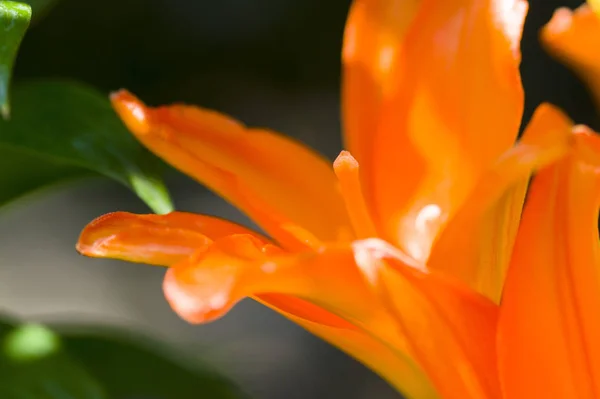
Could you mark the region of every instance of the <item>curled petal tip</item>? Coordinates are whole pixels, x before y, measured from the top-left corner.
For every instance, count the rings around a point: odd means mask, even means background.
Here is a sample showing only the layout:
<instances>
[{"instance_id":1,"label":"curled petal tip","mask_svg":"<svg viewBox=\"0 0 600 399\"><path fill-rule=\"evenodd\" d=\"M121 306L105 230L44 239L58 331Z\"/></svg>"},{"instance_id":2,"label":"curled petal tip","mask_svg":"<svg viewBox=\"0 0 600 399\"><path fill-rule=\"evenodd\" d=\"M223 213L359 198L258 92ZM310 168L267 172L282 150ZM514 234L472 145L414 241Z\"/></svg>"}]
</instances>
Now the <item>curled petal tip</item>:
<instances>
[{"instance_id":1,"label":"curled petal tip","mask_svg":"<svg viewBox=\"0 0 600 399\"><path fill-rule=\"evenodd\" d=\"M223 316L238 302L250 293L247 291L261 274L273 271L252 267L254 261L263 262L270 251L270 245L265 245L254 237L244 234L235 234L227 237L201 249L167 271L163 283L163 290L167 300L175 312L186 321L196 324L210 322Z\"/></svg>"},{"instance_id":2,"label":"curled petal tip","mask_svg":"<svg viewBox=\"0 0 600 399\"><path fill-rule=\"evenodd\" d=\"M572 130L573 134L574 133L575 137L584 137L597 134L592 130L592 129L585 125L579 124L580 125L575 125ZM593 140L595 139L590 139Z\"/></svg>"},{"instance_id":3,"label":"curled petal tip","mask_svg":"<svg viewBox=\"0 0 600 399\"><path fill-rule=\"evenodd\" d=\"M151 127L147 108L144 103L131 93L124 89L122 89L115 92L111 93L110 98L113 107L125 124L134 134L139 135L149 134Z\"/></svg>"},{"instance_id":4,"label":"curled petal tip","mask_svg":"<svg viewBox=\"0 0 600 399\"><path fill-rule=\"evenodd\" d=\"M139 106L144 106L144 104L134 95L126 89L120 89L110 93L109 98L114 107L119 104L135 104Z\"/></svg>"},{"instance_id":5,"label":"curled petal tip","mask_svg":"<svg viewBox=\"0 0 600 399\"><path fill-rule=\"evenodd\" d=\"M76 250L82 255L93 257L105 257L107 254L104 244L113 237L110 234L106 235L106 227L99 228L99 226L105 225L107 221L118 219L127 213L123 212L115 212L100 216L95 219L86 226L80 234L78 241L76 244Z\"/></svg>"},{"instance_id":6,"label":"curled petal tip","mask_svg":"<svg viewBox=\"0 0 600 399\"><path fill-rule=\"evenodd\" d=\"M135 97L126 89L122 88L111 92L109 95L111 101L115 101L121 98L122 97L126 96Z\"/></svg>"},{"instance_id":7,"label":"curled petal tip","mask_svg":"<svg viewBox=\"0 0 600 399\"><path fill-rule=\"evenodd\" d=\"M81 240L76 243L75 250L81 255L91 257L97 257L95 249L92 245L88 245L87 243L83 242Z\"/></svg>"},{"instance_id":8,"label":"curled petal tip","mask_svg":"<svg viewBox=\"0 0 600 399\"><path fill-rule=\"evenodd\" d=\"M98 249L97 242L90 243L82 242L81 239L77 243L75 247L77 252L81 255L91 257L103 257L103 252Z\"/></svg>"},{"instance_id":9,"label":"curled petal tip","mask_svg":"<svg viewBox=\"0 0 600 399\"><path fill-rule=\"evenodd\" d=\"M166 299L179 316L189 323L196 324L206 323L217 319L225 315L230 308L234 305L234 301L232 301L228 291L218 284L210 284L200 285L194 284L187 285L180 280L182 280L181 271L171 267L166 274L163 283L163 289Z\"/></svg>"},{"instance_id":10,"label":"curled petal tip","mask_svg":"<svg viewBox=\"0 0 600 399\"><path fill-rule=\"evenodd\" d=\"M539 113L543 113L545 118L555 117L558 116L562 116L567 117L566 116L562 110L557 106L551 103L547 102L541 102L535 111Z\"/></svg>"},{"instance_id":11,"label":"curled petal tip","mask_svg":"<svg viewBox=\"0 0 600 399\"><path fill-rule=\"evenodd\" d=\"M192 230L185 225L176 224L178 217L186 215L173 213L162 217L155 215L137 215L124 212L115 212L97 218L87 225L81 233L76 247L77 251L83 255L93 257L122 259L129 261L163 266L173 264L188 256L198 249L210 245L212 240L200 232ZM169 219L173 222L169 225Z\"/></svg>"},{"instance_id":12,"label":"curled petal tip","mask_svg":"<svg viewBox=\"0 0 600 399\"><path fill-rule=\"evenodd\" d=\"M541 29L541 36L545 44L549 45L551 50L563 52L577 52L579 47L590 47L587 41L592 37L593 33L596 29L597 19L590 5L585 3L573 10L566 7L561 7L556 9L550 21ZM593 55L593 52L588 53Z\"/></svg>"},{"instance_id":13,"label":"curled petal tip","mask_svg":"<svg viewBox=\"0 0 600 399\"><path fill-rule=\"evenodd\" d=\"M565 6L560 8L556 9L550 21L542 30L542 34L549 38L553 36L558 35L564 32L569 30L572 24L573 20L573 11Z\"/></svg>"}]
</instances>

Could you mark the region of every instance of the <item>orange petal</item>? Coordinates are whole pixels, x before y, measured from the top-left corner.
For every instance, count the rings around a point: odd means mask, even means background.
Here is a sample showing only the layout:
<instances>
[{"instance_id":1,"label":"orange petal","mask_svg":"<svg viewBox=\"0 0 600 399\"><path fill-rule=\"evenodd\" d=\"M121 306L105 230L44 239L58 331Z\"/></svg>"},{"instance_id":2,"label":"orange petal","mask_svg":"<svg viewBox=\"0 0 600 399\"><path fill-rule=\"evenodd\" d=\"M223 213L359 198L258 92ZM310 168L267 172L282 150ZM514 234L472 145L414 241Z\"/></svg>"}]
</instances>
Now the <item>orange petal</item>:
<instances>
[{"instance_id":1,"label":"orange petal","mask_svg":"<svg viewBox=\"0 0 600 399\"><path fill-rule=\"evenodd\" d=\"M392 0L354 0L346 24L342 57L344 66L342 94L345 145L360 163L364 170L370 171L376 156L372 151L372 137L377 125L381 104L385 93L394 82L393 67L399 60L399 53L404 36L418 10L421 0L408 0L404 1Z\"/></svg>"},{"instance_id":2,"label":"orange petal","mask_svg":"<svg viewBox=\"0 0 600 399\"><path fill-rule=\"evenodd\" d=\"M460 209L450 221L434 244L428 264L431 269L441 271L456 276L474 289L495 301L499 302L506 271L509 263L529 179L534 170L555 161L567 153L572 144L572 123L559 109L543 103L535 112L521 139L517 145L505 153L481 178Z\"/></svg>"},{"instance_id":3,"label":"orange petal","mask_svg":"<svg viewBox=\"0 0 600 399\"><path fill-rule=\"evenodd\" d=\"M202 249L207 249L214 241L223 239L234 240L236 236L252 237L252 243L257 243L271 251L278 251L267 239L244 227L216 217L180 212L175 212L165 215L139 215L123 212L117 212L102 216L88 224L82 233L77 245L77 250L84 255L94 257L111 258L163 266L169 266L182 261ZM279 297L271 297L269 303L286 308L288 312L299 317L309 318L316 323L337 325L328 314L310 304L295 298L284 299Z\"/></svg>"},{"instance_id":4,"label":"orange petal","mask_svg":"<svg viewBox=\"0 0 600 399\"><path fill-rule=\"evenodd\" d=\"M600 16L600 0L587 0L587 2L590 8L599 16Z\"/></svg>"},{"instance_id":5,"label":"orange petal","mask_svg":"<svg viewBox=\"0 0 600 399\"><path fill-rule=\"evenodd\" d=\"M346 353L354 357L390 383L394 387L403 394L406 399L441 399L429 381L412 359L390 348L381 342L358 329L342 328L335 328L328 325L314 323L308 320L299 318L276 308L277 311L315 335L339 348Z\"/></svg>"},{"instance_id":6,"label":"orange petal","mask_svg":"<svg viewBox=\"0 0 600 399\"><path fill-rule=\"evenodd\" d=\"M122 212L103 215L89 224L82 233L76 248L83 254L89 256L120 259L165 266L180 262L201 248L207 248L215 240L224 240L239 244L236 251L240 253L245 244L250 244L250 250L258 246L261 250L253 255L266 256L262 249L269 241L243 227L224 220L208 216L176 212L166 215L138 215ZM296 297L274 293L252 297L277 311L325 340L334 341L337 346L360 359L395 385L402 385L403 390L415 398L436 398L431 392L431 387L415 374L416 367L409 359L402 357L385 345L361 331L350 323L311 303ZM272 252L278 252L274 247L265 247ZM392 374L385 370L393 370Z\"/></svg>"},{"instance_id":7,"label":"orange petal","mask_svg":"<svg viewBox=\"0 0 600 399\"><path fill-rule=\"evenodd\" d=\"M542 41L549 52L575 70L588 84L600 108L600 54L598 50L600 46L600 7L598 13L594 13L590 5L584 4L574 11L564 8L557 9L549 23L541 30L541 37Z\"/></svg>"},{"instance_id":8,"label":"orange petal","mask_svg":"<svg viewBox=\"0 0 600 399\"><path fill-rule=\"evenodd\" d=\"M347 77L345 83L346 126L350 148L365 170L366 186L375 215L386 236L415 258L426 260L431 244L443 224L460 206L484 169L512 145L517 135L523 107L523 95L518 68L520 60L519 44L527 3L522 0L461 0L457 1L425 0L416 1L368 0L355 2L346 34L345 60ZM366 141L365 149L356 149Z\"/></svg>"},{"instance_id":9,"label":"orange petal","mask_svg":"<svg viewBox=\"0 0 600 399\"><path fill-rule=\"evenodd\" d=\"M327 247L314 251L293 254L271 251L267 254L263 243L245 235L236 235L217 240L212 245L203 248L170 269L166 274L164 287L167 298L176 311L189 322L199 323L213 320L225 314L232 306L245 297L259 293L283 293L308 299L331 311L348 319L367 319L372 320L383 319L377 300L365 283L362 275L354 264L354 256L347 245L340 247ZM335 289L331 284L335 283Z\"/></svg>"},{"instance_id":10,"label":"orange petal","mask_svg":"<svg viewBox=\"0 0 600 399\"><path fill-rule=\"evenodd\" d=\"M138 215L125 212L116 212L101 216L88 224L82 232L77 244L77 250L84 255L94 257L119 259L129 261L163 266L167 266L179 262L199 249L211 244L215 240L234 234L252 234L266 244L268 240L244 227L222 219L210 216L181 212L174 212L164 215Z\"/></svg>"},{"instance_id":11,"label":"orange petal","mask_svg":"<svg viewBox=\"0 0 600 399\"><path fill-rule=\"evenodd\" d=\"M495 353L495 327L497 307L487 299L457 284L424 272L423 267L385 242L375 239L354 242L351 248L347 246L326 247L311 253L260 256L263 249L252 240L237 236L225 239L204 250L169 270L165 278L164 289L169 302L180 315L191 322L205 322L220 317L242 298L253 295L261 299L264 293L292 295L309 301L340 317L396 352L399 359L411 355L415 356L434 383L441 397L452 399L468 397L486 399L499 397ZM404 367L400 370L391 370L378 363L376 358L369 357L371 366L391 381L393 375L401 385L407 381L405 374L411 367ZM357 348L351 354L366 362L365 348ZM331 335L326 338L342 348L337 336ZM382 290L390 305L386 308L380 301ZM413 371L410 379L421 374Z\"/></svg>"},{"instance_id":12,"label":"orange petal","mask_svg":"<svg viewBox=\"0 0 600 399\"><path fill-rule=\"evenodd\" d=\"M391 383L409 393L410 397L436 398L426 379L407 356L402 339L387 324L390 320L367 285L362 274L355 264L354 255L349 246L322 248L318 251L295 254L278 253L270 249L266 251L263 244L249 236L238 235L224 238L170 269L166 274L163 287L168 301L176 312L189 322L196 323L208 322L223 316L234 304L245 297L252 297L269 306L364 362L378 372ZM298 313L294 303L287 302L293 298L308 306Z\"/></svg>"},{"instance_id":13,"label":"orange petal","mask_svg":"<svg viewBox=\"0 0 600 399\"><path fill-rule=\"evenodd\" d=\"M319 240L334 240L351 229L337 185L335 176L329 163L302 145L277 134L264 130L246 128L238 122L218 113L196 107L182 105L154 108L147 107L131 94L125 91L120 91L112 96L113 105L128 127L145 146L177 168L205 184L244 211L269 233L284 245L291 247L297 246L294 237L286 226L293 225L310 232Z\"/></svg>"},{"instance_id":14,"label":"orange petal","mask_svg":"<svg viewBox=\"0 0 600 399\"><path fill-rule=\"evenodd\" d=\"M566 158L542 170L533 181L517 238L504 290L500 313L498 344L500 377L506 397L511 399L540 398L564 398L595 399L600 397L600 282L600 252L597 220L600 203L600 137L578 127L574 149Z\"/></svg>"},{"instance_id":15,"label":"orange petal","mask_svg":"<svg viewBox=\"0 0 600 399\"><path fill-rule=\"evenodd\" d=\"M168 266L182 261L201 249L207 249L214 241L233 236L250 237L264 247L270 241L244 227L225 220L209 216L179 212L175 212L165 215L137 215L124 212L117 212L102 216L88 224L82 233L77 245L77 250L84 255L94 257L119 259L162 266ZM314 322L337 325L335 321L329 321L330 317L310 304L292 298L288 301L278 297L272 297L271 302L287 308L289 312L300 317L310 318ZM270 250L277 250L270 246Z\"/></svg>"},{"instance_id":16,"label":"orange petal","mask_svg":"<svg viewBox=\"0 0 600 399\"><path fill-rule=\"evenodd\" d=\"M265 238L244 227L225 220L210 216L179 212L175 212L165 215L139 215L123 212L117 212L102 216L88 224L81 234L76 249L84 255L93 257L118 259L162 266L169 266L182 261L201 249L207 249L216 239L236 240L232 237L252 237L250 242L273 251L279 251L272 246L266 246L270 242ZM291 315L303 318L332 327L343 327L348 325L318 307L296 298L280 296L269 296L268 305L283 308Z\"/></svg>"},{"instance_id":17,"label":"orange petal","mask_svg":"<svg viewBox=\"0 0 600 399\"><path fill-rule=\"evenodd\" d=\"M498 379L495 340L498 308L492 302L455 280L450 280L443 276L435 273L424 273L418 269L408 266L396 257L384 253L381 248L356 243L357 258L368 275L372 276L372 282L378 289L384 300L385 304L394 316L397 328L407 341L411 352L433 383L441 397L445 399L501 399Z\"/></svg>"}]
</instances>

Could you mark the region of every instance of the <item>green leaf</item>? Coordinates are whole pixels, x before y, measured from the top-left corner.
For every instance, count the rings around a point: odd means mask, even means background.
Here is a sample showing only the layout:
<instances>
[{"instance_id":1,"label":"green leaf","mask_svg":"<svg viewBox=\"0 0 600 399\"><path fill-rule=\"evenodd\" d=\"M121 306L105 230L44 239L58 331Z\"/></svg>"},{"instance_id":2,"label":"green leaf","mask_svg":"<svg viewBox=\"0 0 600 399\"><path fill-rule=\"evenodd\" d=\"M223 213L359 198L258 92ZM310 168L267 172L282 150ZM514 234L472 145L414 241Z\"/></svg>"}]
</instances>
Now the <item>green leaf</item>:
<instances>
[{"instance_id":1,"label":"green leaf","mask_svg":"<svg viewBox=\"0 0 600 399\"><path fill-rule=\"evenodd\" d=\"M169 195L158 174L159 160L149 153L133 138L113 111L107 98L89 87L77 83L65 81L38 81L16 85L13 92L13 112L10 121L0 121L0 161L0 168L0 183L9 184L0 186L0 191L7 190L9 195L0 195L0 204L25 192L35 185L81 175L86 171L93 171L113 179L129 187L157 213L167 213L173 209Z\"/></svg>"},{"instance_id":2,"label":"green leaf","mask_svg":"<svg viewBox=\"0 0 600 399\"><path fill-rule=\"evenodd\" d=\"M52 7L58 3L58 0L23 0L23 2L29 4L33 10L33 20L35 21L39 20L41 16L45 15Z\"/></svg>"},{"instance_id":3,"label":"green leaf","mask_svg":"<svg viewBox=\"0 0 600 399\"><path fill-rule=\"evenodd\" d=\"M30 23L32 10L28 4L9 1L0 1L0 30L1 34L0 45L0 113L4 119L8 118L10 114L9 90L14 62L21 42Z\"/></svg>"},{"instance_id":4,"label":"green leaf","mask_svg":"<svg viewBox=\"0 0 600 399\"><path fill-rule=\"evenodd\" d=\"M0 322L0 399L124 399L128 398L181 399L209 398L214 399L244 399L248 397L229 380L207 366L192 366L192 362L183 355L176 353L159 343L137 334L104 328L76 327L50 328L37 324L19 324L17 320L2 318Z\"/></svg>"},{"instance_id":5,"label":"green leaf","mask_svg":"<svg viewBox=\"0 0 600 399\"><path fill-rule=\"evenodd\" d=\"M41 191L49 186L54 186L56 182L67 181L71 181L81 177L92 175L92 172L82 169L63 164L50 162L40 158L5 148L0 148L0 206L3 206L28 194Z\"/></svg>"},{"instance_id":6,"label":"green leaf","mask_svg":"<svg viewBox=\"0 0 600 399\"><path fill-rule=\"evenodd\" d=\"M101 333L77 333L63 334L66 349L75 358L85 365L87 369L101 381L108 395L113 398L151 397L155 399L195 399L200 398L223 399L248 398L233 383L207 367L192 367L182 354L169 357L167 353L175 354L168 351L159 344L141 336L105 330Z\"/></svg>"},{"instance_id":7,"label":"green leaf","mask_svg":"<svg viewBox=\"0 0 600 399\"><path fill-rule=\"evenodd\" d=\"M25 324L11 329L6 325L2 326L0 340L0 398L7 399L65 399L69 398L92 399L103 399L107 398L100 386L80 365L72 360L64 353L60 337L47 328L37 324Z\"/></svg>"}]
</instances>

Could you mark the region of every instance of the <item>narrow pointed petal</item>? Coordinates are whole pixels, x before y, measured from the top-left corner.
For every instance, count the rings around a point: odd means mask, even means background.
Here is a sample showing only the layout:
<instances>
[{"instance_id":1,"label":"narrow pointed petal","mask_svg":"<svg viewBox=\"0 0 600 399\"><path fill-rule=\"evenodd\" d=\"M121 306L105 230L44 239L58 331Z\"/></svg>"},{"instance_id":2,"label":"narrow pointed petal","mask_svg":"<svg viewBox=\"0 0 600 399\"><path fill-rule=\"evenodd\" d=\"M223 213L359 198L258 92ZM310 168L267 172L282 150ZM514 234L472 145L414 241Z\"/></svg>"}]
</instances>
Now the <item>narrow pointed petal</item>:
<instances>
[{"instance_id":1,"label":"narrow pointed petal","mask_svg":"<svg viewBox=\"0 0 600 399\"><path fill-rule=\"evenodd\" d=\"M524 212L505 286L500 313L498 344L500 377L505 397L513 399L540 398L563 398L596 399L600 396L600 281L600 249L597 220L600 203L600 137L582 128L578 128L573 151L562 160L542 170L534 179Z\"/></svg>"},{"instance_id":2,"label":"narrow pointed petal","mask_svg":"<svg viewBox=\"0 0 600 399\"><path fill-rule=\"evenodd\" d=\"M302 145L277 134L264 130L246 128L238 122L216 112L191 106L177 105L154 108L147 107L130 93L122 91L112 95L113 105L127 126L145 146L174 166L206 185L245 212L270 234L283 244L290 246L295 245L286 225L294 225L312 233L320 240L334 240L351 230L333 171L329 163Z\"/></svg>"},{"instance_id":3,"label":"narrow pointed petal","mask_svg":"<svg viewBox=\"0 0 600 399\"><path fill-rule=\"evenodd\" d=\"M541 40L550 53L569 66L586 81L600 108L600 51L600 11L594 12L591 5L585 4L573 11L566 8L557 9L550 22L541 30Z\"/></svg>"},{"instance_id":4,"label":"narrow pointed petal","mask_svg":"<svg viewBox=\"0 0 600 399\"><path fill-rule=\"evenodd\" d=\"M521 139L517 145L505 153L481 178L460 209L450 221L434 244L428 264L431 269L441 271L457 277L479 292L496 302L499 302L520 218L529 178L534 171L549 164L566 155L572 145L572 122L558 109L548 104L542 104L535 112Z\"/></svg>"},{"instance_id":5,"label":"narrow pointed petal","mask_svg":"<svg viewBox=\"0 0 600 399\"><path fill-rule=\"evenodd\" d=\"M174 212L164 215L140 215L124 212L116 212L101 216L87 225L80 235L77 245L77 249L81 254L92 257L121 259L128 261L164 266L168 266L178 262L191 255L199 249L211 244L215 240L234 234L244 234L253 235L262 242L267 243L267 239L242 226L216 217L182 212Z\"/></svg>"},{"instance_id":6,"label":"narrow pointed petal","mask_svg":"<svg viewBox=\"0 0 600 399\"><path fill-rule=\"evenodd\" d=\"M374 214L387 237L419 261L427 259L432 241L449 217L456 211L483 171L499 156L512 145L517 135L523 108L523 93L518 69L520 60L519 44L527 3L521 0L462 0L458 1L424 0L417 1L366 0L355 2L350 17L344 52L346 83L344 104L350 149L364 168L365 183Z\"/></svg>"},{"instance_id":7,"label":"narrow pointed petal","mask_svg":"<svg viewBox=\"0 0 600 399\"><path fill-rule=\"evenodd\" d=\"M350 220L357 238L369 238L378 236L373 221L366 203L363 189L361 184L359 164L353 156L347 151L342 151L336 159L333 165L334 171L339 181L342 194Z\"/></svg>"}]
</instances>

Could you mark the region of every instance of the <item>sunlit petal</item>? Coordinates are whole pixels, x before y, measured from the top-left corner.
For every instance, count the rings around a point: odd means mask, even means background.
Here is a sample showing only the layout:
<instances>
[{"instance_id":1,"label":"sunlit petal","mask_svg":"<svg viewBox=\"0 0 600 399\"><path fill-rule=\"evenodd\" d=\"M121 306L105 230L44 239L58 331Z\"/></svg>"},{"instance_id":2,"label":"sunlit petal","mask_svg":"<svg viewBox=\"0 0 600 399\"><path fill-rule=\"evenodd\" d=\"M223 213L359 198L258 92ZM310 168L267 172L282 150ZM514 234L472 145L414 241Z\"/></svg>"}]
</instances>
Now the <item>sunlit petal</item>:
<instances>
[{"instance_id":1,"label":"sunlit petal","mask_svg":"<svg viewBox=\"0 0 600 399\"><path fill-rule=\"evenodd\" d=\"M279 253L282 251L269 244L269 240L240 225L210 216L175 212L165 215L139 215L123 212L117 212L102 216L88 224L82 233L77 245L78 252L88 256L119 259L162 266L170 266L184 260L200 250L209 248L214 240L231 239L230 237L244 237L243 243L255 243L262 248ZM271 295L265 304L271 306L285 308L287 313L319 323L336 327L349 327L349 323L339 323L340 319L307 302L294 298L284 298L280 295L276 296Z\"/></svg>"},{"instance_id":2,"label":"sunlit petal","mask_svg":"<svg viewBox=\"0 0 600 399\"><path fill-rule=\"evenodd\" d=\"M221 114L196 107L181 105L153 108L147 107L127 91L121 91L112 96L113 105L128 127L145 146L174 166L205 184L244 211L272 236L284 245L294 246L293 237L290 242L289 232L283 226L290 224L311 232L317 238L323 240L334 240L351 230L331 165L309 149L287 138L265 130L246 128L238 122Z\"/></svg>"},{"instance_id":3,"label":"sunlit petal","mask_svg":"<svg viewBox=\"0 0 600 399\"><path fill-rule=\"evenodd\" d=\"M385 322L385 314L379 306L378 301L365 282L362 273L355 265L353 253L347 245L339 247L324 247L318 250L291 254L277 251L269 247L269 253L265 253L264 244L247 235L236 235L215 241L211 246L203 248L170 269L166 275L164 288L168 299L176 311L186 320L196 323L210 321L222 316L242 298L259 293L283 293L309 299L332 312L354 320ZM215 302L220 306L212 306Z\"/></svg>"},{"instance_id":4,"label":"sunlit petal","mask_svg":"<svg viewBox=\"0 0 600 399\"><path fill-rule=\"evenodd\" d=\"M600 17L600 0L587 0L587 2L590 8Z\"/></svg>"},{"instance_id":5,"label":"sunlit petal","mask_svg":"<svg viewBox=\"0 0 600 399\"><path fill-rule=\"evenodd\" d=\"M597 223L600 204L600 138L585 127L575 127L561 111L545 103L537 109L521 140L515 143L523 111L523 92L519 73L521 33L528 6L527 0L353 0L344 36L342 106L346 148L332 165L302 145L270 131L250 128L217 112L185 105L149 107L125 90L111 96L115 110L140 142L167 162L201 182L249 215L268 234L268 238L234 223L209 216L176 212L166 215L108 214L90 223L82 233L76 249L85 255L167 266L162 289L173 310L189 323L207 323L222 317L243 298L254 299L363 362L411 399L463 399L600 398L600 240ZM558 10L541 35L547 47L585 78L600 102L600 1L591 0L576 11ZM537 171L527 202L523 209L530 178Z\"/></svg>"},{"instance_id":6,"label":"sunlit petal","mask_svg":"<svg viewBox=\"0 0 600 399\"><path fill-rule=\"evenodd\" d=\"M575 148L566 158L542 170L534 179L524 212L505 286L501 307L498 344L500 377L506 397L511 399L540 398L565 398L594 399L600 397L600 282L600 247L597 224L600 201L600 138L582 128L578 128L575 138Z\"/></svg>"},{"instance_id":7,"label":"sunlit petal","mask_svg":"<svg viewBox=\"0 0 600 399\"><path fill-rule=\"evenodd\" d=\"M460 206L484 169L512 145L517 135L523 107L523 95L518 68L520 60L519 44L527 3L521 0L466 0L456 1L426 0L416 1L367 0L355 2L350 16L344 51L345 73L344 104L350 149L363 167L369 202L385 236L417 259L427 259L432 241L445 222Z\"/></svg>"},{"instance_id":8,"label":"sunlit petal","mask_svg":"<svg viewBox=\"0 0 600 399\"><path fill-rule=\"evenodd\" d=\"M364 269L395 319L397 328L405 338L413 355L444 399L462 399L466 398L497 399L501 397L498 383L495 339L498 307L486 298L476 293L460 282L435 273L428 273L406 264L391 251L380 245L369 245L367 240L354 244L358 262Z\"/></svg>"},{"instance_id":9,"label":"sunlit petal","mask_svg":"<svg viewBox=\"0 0 600 399\"><path fill-rule=\"evenodd\" d=\"M535 112L522 138L516 146L509 150L483 175L458 212L449 222L434 245L428 264L430 268L448 273L457 277L479 292L499 303L503 284L511 254L529 179L534 170L550 163L565 155L572 144L572 123L559 109L544 103Z\"/></svg>"},{"instance_id":10,"label":"sunlit petal","mask_svg":"<svg viewBox=\"0 0 600 399\"><path fill-rule=\"evenodd\" d=\"M267 259L274 254L282 255L283 251L268 244L268 240L241 226L214 217L176 212L166 215L136 215L123 212L118 212L101 217L90 223L82 233L78 246L80 252L89 256L120 259L165 266L185 261L192 254L208 250L215 240L219 241L221 248L240 256L246 261L257 258L264 262L262 272L274 271ZM348 321L312 303L297 297L274 292L249 296L278 312L318 336L330 342L362 361L412 398L438 399L428 382L409 358L364 332ZM218 298L212 300L212 305L219 304ZM205 280L205 284L213 284L215 280ZM173 289L166 287L167 294L171 294ZM216 284L213 289L223 289ZM233 268L231 278L236 276ZM225 272L228 265L223 264ZM182 304L177 302L176 307Z\"/></svg>"},{"instance_id":11,"label":"sunlit petal","mask_svg":"<svg viewBox=\"0 0 600 399\"><path fill-rule=\"evenodd\" d=\"M561 8L556 11L551 20L542 30L541 35L542 40L549 52L574 69L588 84L599 106L600 106L600 51L600 11L595 14L590 6L593 2L589 4L584 4L574 11L566 8Z\"/></svg>"},{"instance_id":12,"label":"sunlit petal","mask_svg":"<svg viewBox=\"0 0 600 399\"><path fill-rule=\"evenodd\" d=\"M422 0L354 0L346 23L342 60L344 65L342 91L342 101L345 145L356 158L367 175L371 172L376 156L373 152L373 135L377 127L382 100L386 95L386 90L395 85L396 69L400 68L402 43Z\"/></svg>"},{"instance_id":13,"label":"sunlit petal","mask_svg":"<svg viewBox=\"0 0 600 399\"><path fill-rule=\"evenodd\" d=\"M101 216L88 224L80 235L77 245L77 250L84 255L94 257L119 259L134 262L165 266L178 262L216 240L234 234L249 234L266 243L267 239L256 233L244 227L222 219L211 216L181 212L174 212L164 215L140 215L124 212L116 212Z\"/></svg>"},{"instance_id":14,"label":"sunlit petal","mask_svg":"<svg viewBox=\"0 0 600 399\"><path fill-rule=\"evenodd\" d=\"M291 295L305 299L344 319L400 354L415 356L444 398L495 398L499 395L497 380L495 352L496 305L461 285L426 272L424 267L385 242L375 239L354 242L351 246L329 246L315 252L261 256L263 249L252 240L238 236L225 239L202 251L168 271L164 285L166 295L173 308L185 319L192 322L205 322L220 317L242 298L253 295L261 299L264 293ZM389 307L382 306L382 297L386 298ZM335 343L337 338L333 336L329 340Z\"/></svg>"},{"instance_id":15,"label":"sunlit petal","mask_svg":"<svg viewBox=\"0 0 600 399\"><path fill-rule=\"evenodd\" d=\"M167 299L175 311L186 320L193 323L207 322L223 316L233 305L245 297L253 297L284 313L292 313L286 303L273 302L273 298L302 298L312 305L331 315L336 324L328 323L325 328L299 323L310 330L320 332L321 336L361 360L367 362L387 379L403 389L418 389L428 393L424 397L434 397L427 381L408 357L403 339L390 325L391 318L379 304L377 297L367 284L361 270L357 268L354 259L355 255L349 246L330 247L314 252L288 254L265 251L261 243L248 236L232 236L215 242L212 246L200 251L168 271L163 286ZM367 352L369 348L378 348L383 357L379 359ZM387 369L381 362L389 362L393 358L396 369ZM357 340L369 342L369 347L363 348L356 346ZM301 317L314 321L310 314ZM336 332L333 327L345 330ZM371 338L380 343L371 342Z\"/></svg>"}]
</instances>

